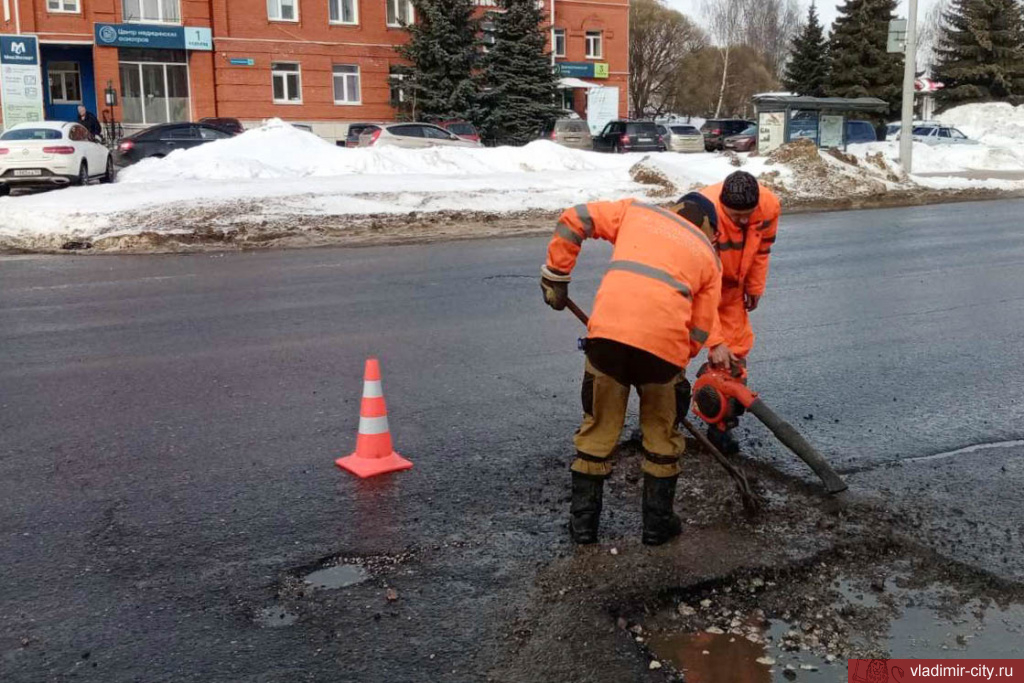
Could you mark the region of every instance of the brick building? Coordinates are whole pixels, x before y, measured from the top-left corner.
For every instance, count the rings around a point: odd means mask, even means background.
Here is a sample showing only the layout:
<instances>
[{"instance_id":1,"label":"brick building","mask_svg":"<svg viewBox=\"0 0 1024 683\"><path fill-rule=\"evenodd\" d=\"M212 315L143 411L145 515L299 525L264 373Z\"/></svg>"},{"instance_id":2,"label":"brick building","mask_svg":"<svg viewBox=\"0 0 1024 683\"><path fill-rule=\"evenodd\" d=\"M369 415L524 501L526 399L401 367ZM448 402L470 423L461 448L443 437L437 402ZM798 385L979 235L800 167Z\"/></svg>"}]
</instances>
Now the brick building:
<instances>
[{"instance_id":1,"label":"brick building","mask_svg":"<svg viewBox=\"0 0 1024 683\"><path fill-rule=\"evenodd\" d=\"M9 72L0 53L0 111L11 124L37 104L48 119L73 119L80 103L101 116L109 110L128 131L166 121L193 120L210 116L234 117L251 124L271 116L311 124L316 132L329 139L342 139L350 121L394 121L403 105L402 61L392 48L407 38L400 23L416 17L410 0L0 0L0 37L22 36L13 48L38 52L39 80ZM607 119L626 115L628 67L628 0L543 0L552 25L553 57L561 78L564 105L586 117ZM495 11L493 0L477 0L483 14Z\"/></svg>"}]
</instances>

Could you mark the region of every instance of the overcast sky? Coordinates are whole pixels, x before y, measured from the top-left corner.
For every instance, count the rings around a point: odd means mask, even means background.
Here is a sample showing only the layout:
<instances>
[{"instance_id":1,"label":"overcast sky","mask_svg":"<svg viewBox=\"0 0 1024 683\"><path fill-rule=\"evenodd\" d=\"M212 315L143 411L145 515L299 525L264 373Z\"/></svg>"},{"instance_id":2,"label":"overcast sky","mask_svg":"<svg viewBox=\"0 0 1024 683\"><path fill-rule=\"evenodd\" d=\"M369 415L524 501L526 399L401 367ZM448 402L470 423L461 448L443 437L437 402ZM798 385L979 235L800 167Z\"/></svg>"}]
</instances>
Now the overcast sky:
<instances>
[{"instance_id":1,"label":"overcast sky","mask_svg":"<svg viewBox=\"0 0 1024 683\"><path fill-rule=\"evenodd\" d=\"M700 21L701 0L666 0L668 5ZM817 5L819 15L826 29L830 28L832 22L836 17L836 6L841 3L828 0L818 0ZM935 4L938 0L918 0L918 20L922 21L931 7ZM903 18L906 14L907 0L900 0L897 15ZM806 17L806 12L811 0L800 0L803 10L803 17Z\"/></svg>"}]
</instances>

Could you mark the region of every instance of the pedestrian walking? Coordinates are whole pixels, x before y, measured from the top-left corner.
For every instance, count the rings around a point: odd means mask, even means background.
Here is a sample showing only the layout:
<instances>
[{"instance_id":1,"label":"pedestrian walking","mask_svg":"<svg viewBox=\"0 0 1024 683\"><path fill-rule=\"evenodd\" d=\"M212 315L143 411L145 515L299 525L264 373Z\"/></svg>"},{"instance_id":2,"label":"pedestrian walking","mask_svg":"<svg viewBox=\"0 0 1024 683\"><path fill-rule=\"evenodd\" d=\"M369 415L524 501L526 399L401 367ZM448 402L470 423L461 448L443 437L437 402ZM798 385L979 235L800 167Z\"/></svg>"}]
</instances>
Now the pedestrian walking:
<instances>
[{"instance_id":1,"label":"pedestrian walking","mask_svg":"<svg viewBox=\"0 0 1024 683\"><path fill-rule=\"evenodd\" d=\"M85 106L79 104L78 109L78 122L88 130L91 136L98 139L102 137L102 126L99 120L93 113L88 111Z\"/></svg>"}]
</instances>

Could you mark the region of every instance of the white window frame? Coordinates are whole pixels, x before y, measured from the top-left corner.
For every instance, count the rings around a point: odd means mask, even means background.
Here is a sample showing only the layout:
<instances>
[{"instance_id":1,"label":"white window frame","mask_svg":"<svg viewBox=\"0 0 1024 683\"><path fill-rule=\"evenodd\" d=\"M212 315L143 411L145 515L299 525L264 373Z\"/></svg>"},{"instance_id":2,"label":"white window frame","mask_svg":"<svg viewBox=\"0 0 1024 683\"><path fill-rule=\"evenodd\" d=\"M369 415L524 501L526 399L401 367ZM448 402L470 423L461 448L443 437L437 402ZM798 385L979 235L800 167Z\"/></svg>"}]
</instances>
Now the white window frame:
<instances>
[{"instance_id":1,"label":"white window frame","mask_svg":"<svg viewBox=\"0 0 1024 683\"><path fill-rule=\"evenodd\" d=\"M334 25L354 26L359 24L359 0L328 0L328 10L329 24ZM342 4L347 1L352 4L352 15L353 17L351 21L345 21L339 17L343 17ZM338 20L330 20L331 10L334 5L338 5Z\"/></svg>"},{"instance_id":2,"label":"white window frame","mask_svg":"<svg viewBox=\"0 0 1024 683\"><path fill-rule=\"evenodd\" d=\"M49 92L49 77L59 74L61 79L61 89L64 96L60 99L52 99L52 91L50 91L51 100L51 104L83 104L82 93L81 63L72 61L57 61L48 63L47 70L47 87ZM79 99L75 100L71 99L67 99L67 92L65 76L74 75L77 80L77 84ZM63 65L66 64L72 64L77 65L78 69L52 68L56 65Z\"/></svg>"},{"instance_id":3,"label":"white window frame","mask_svg":"<svg viewBox=\"0 0 1024 683\"><path fill-rule=\"evenodd\" d=\"M358 64L332 64L332 89L335 105L346 106L361 105L361 87L362 83L361 76L361 70ZM338 83L340 78L343 88L343 95L350 96L349 87L351 83L350 77L355 76L355 99L338 99ZM355 72L345 72L339 73L335 71L339 67L350 68L354 68Z\"/></svg>"},{"instance_id":4,"label":"white window frame","mask_svg":"<svg viewBox=\"0 0 1024 683\"><path fill-rule=\"evenodd\" d=\"M272 99L274 104L289 105L300 105L303 103L302 98L302 85L301 64L297 62L273 62L271 71L272 77ZM287 98L290 93L288 85L288 77L293 75L297 77L298 86L298 99L293 100ZM284 89L285 99L278 99L274 93L274 80L280 76L284 79ZM280 69L279 66L296 66L295 70Z\"/></svg>"},{"instance_id":5,"label":"white window frame","mask_svg":"<svg viewBox=\"0 0 1024 683\"><path fill-rule=\"evenodd\" d=\"M585 38L586 59L603 59L603 31L596 30L586 31ZM596 50L592 49L596 46Z\"/></svg>"},{"instance_id":6,"label":"white window frame","mask_svg":"<svg viewBox=\"0 0 1024 683\"><path fill-rule=\"evenodd\" d=\"M403 25L401 21L401 7L403 4L406 6L408 19L407 24L411 24L415 23L415 8L410 0L385 0L386 4L385 18L387 27L400 27ZM393 10L395 18L395 22L391 22L388 18L389 10Z\"/></svg>"},{"instance_id":7,"label":"white window frame","mask_svg":"<svg viewBox=\"0 0 1024 683\"><path fill-rule=\"evenodd\" d=\"M555 57L563 58L566 57L567 51L567 31L563 28L552 28L552 51ZM558 49L559 39L561 40L561 50Z\"/></svg>"},{"instance_id":8,"label":"white window frame","mask_svg":"<svg viewBox=\"0 0 1024 683\"><path fill-rule=\"evenodd\" d=\"M268 20L275 22L298 23L300 15L300 4L299 0L267 0L267 12ZM283 18L283 3L290 2L294 11L294 18Z\"/></svg>"},{"instance_id":9,"label":"white window frame","mask_svg":"<svg viewBox=\"0 0 1024 683\"><path fill-rule=\"evenodd\" d=\"M161 66L165 93L169 90L168 85L170 81L168 67L185 67L186 85L189 95L188 111L192 112L191 83L190 72L187 62L147 62L119 61L119 72L121 67L127 67L138 70L140 85L145 82L143 67L148 66ZM179 123L186 122L190 119L179 120L173 119L171 115L171 98L164 95L165 103L166 121L146 121L145 108L143 107L141 124L147 126L158 125L162 123ZM123 103L124 98L122 85L121 98ZM141 95L145 96L144 85Z\"/></svg>"},{"instance_id":10,"label":"white window frame","mask_svg":"<svg viewBox=\"0 0 1024 683\"><path fill-rule=\"evenodd\" d=\"M182 15L181 0L157 0L159 16L155 17L133 16L125 8L126 0L121 0L122 19L124 23L147 23L177 25L182 25ZM173 4L177 6L177 19L167 19L166 5ZM137 0L141 12L144 4L144 0Z\"/></svg>"},{"instance_id":11,"label":"white window frame","mask_svg":"<svg viewBox=\"0 0 1024 683\"><path fill-rule=\"evenodd\" d=\"M79 0L47 0L47 13L60 13L79 14L81 13Z\"/></svg>"}]
</instances>

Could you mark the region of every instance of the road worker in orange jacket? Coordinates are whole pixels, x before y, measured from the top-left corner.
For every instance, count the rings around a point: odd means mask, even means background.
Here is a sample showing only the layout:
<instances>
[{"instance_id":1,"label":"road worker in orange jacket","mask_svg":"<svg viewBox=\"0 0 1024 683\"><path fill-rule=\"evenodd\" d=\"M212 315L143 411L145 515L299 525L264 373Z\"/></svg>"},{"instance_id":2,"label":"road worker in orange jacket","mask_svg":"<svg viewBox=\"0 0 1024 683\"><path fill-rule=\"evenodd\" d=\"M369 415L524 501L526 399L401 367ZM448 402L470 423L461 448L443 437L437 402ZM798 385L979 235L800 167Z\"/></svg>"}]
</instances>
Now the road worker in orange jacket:
<instances>
[{"instance_id":1,"label":"road worker in orange jacket","mask_svg":"<svg viewBox=\"0 0 1024 683\"><path fill-rule=\"evenodd\" d=\"M631 385L638 389L644 450L643 543L652 545L662 544L681 532L681 523L672 508L685 440L677 428L678 417L689 409L690 389L683 370L705 344L715 320L720 296L721 268L711 240L717 222L713 203L692 192L670 211L632 200L595 202L570 208L561 215L549 247L541 282L546 303L558 311L566 307L570 277L585 238L600 238L615 244L612 259L596 296L586 342L586 362L582 390L584 421L574 437L577 455L571 466L572 490L569 530L575 543L596 543L603 495L603 481L613 471L610 457L620 438Z\"/></svg>"},{"instance_id":2,"label":"road worker in orange jacket","mask_svg":"<svg viewBox=\"0 0 1024 683\"><path fill-rule=\"evenodd\" d=\"M732 363L746 367L746 359L754 344L755 338L748 315L756 309L765 290L769 267L770 253L776 237L781 208L778 198L747 172L737 171L728 176L724 182L701 189L701 194L714 203L718 219L715 245L722 264L722 291L717 323L712 330L708 343L710 363L722 366ZM739 451L739 445L732 432L737 423L734 418L724 432L709 426L708 436L722 451L734 454Z\"/></svg>"}]
</instances>

